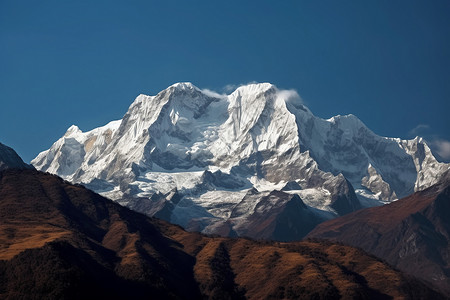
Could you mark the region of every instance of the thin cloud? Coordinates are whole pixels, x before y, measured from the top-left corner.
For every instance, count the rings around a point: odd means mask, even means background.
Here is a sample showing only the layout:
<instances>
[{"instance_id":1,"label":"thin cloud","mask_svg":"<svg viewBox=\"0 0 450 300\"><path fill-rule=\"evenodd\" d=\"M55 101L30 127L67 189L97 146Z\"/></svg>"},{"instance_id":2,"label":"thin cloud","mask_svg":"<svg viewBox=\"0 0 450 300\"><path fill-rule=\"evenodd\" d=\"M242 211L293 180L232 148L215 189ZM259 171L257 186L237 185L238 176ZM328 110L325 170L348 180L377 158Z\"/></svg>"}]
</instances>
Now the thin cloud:
<instances>
[{"instance_id":1,"label":"thin cloud","mask_svg":"<svg viewBox=\"0 0 450 300\"><path fill-rule=\"evenodd\" d=\"M222 98L227 96L225 94L221 94L211 90L207 89L202 89L202 92L208 96L211 97L218 98Z\"/></svg>"},{"instance_id":2,"label":"thin cloud","mask_svg":"<svg viewBox=\"0 0 450 300\"><path fill-rule=\"evenodd\" d=\"M415 137L415 136L424 135L425 132L429 130L430 130L431 127L429 125L425 124L420 124L415 127L416 128L411 129L408 133L409 135Z\"/></svg>"},{"instance_id":3,"label":"thin cloud","mask_svg":"<svg viewBox=\"0 0 450 300\"><path fill-rule=\"evenodd\" d=\"M293 89L288 89L290 90L278 90L277 95L278 97L282 99L286 102L290 102L294 104L303 104L303 100L300 96L297 91Z\"/></svg>"},{"instance_id":4,"label":"thin cloud","mask_svg":"<svg viewBox=\"0 0 450 300\"><path fill-rule=\"evenodd\" d=\"M233 84L227 84L227 85L223 87L223 91L228 94L229 93L233 92L235 90L239 87L239 85Z\"/></svg>"},{"instance_id":5,"label":"thin cloud","mask_svg":"<svg viewBox=\"0 0 450 300\"><path fill-rule=\"evenodd\" d=\"M446 160L450 160L450 142L446 140L440 139L436 139L431 141L431 145L439 155L440 156L444 159Z\"/></svg>"}]
</instances>

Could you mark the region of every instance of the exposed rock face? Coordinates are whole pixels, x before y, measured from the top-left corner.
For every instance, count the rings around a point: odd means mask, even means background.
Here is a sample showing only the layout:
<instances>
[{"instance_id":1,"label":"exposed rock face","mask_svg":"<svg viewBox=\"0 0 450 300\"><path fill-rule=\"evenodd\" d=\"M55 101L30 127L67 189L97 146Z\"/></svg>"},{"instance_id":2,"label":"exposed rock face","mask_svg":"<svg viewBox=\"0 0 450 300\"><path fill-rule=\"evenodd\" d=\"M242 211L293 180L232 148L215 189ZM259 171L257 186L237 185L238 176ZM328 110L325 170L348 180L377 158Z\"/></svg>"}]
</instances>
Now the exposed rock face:
<instances>
[{"instance_id":1,"label":"exposed rock face","mask_svg":"<svg viewBox=\"0 0 450 300\"><path fill-rule=\"evenodd\" d=\"M450 295L450 171L443 175L441 182L429 188L385 206L366 209L320 224L307 237L322 238L342 242L350 245L359 247L385 260L399 269L423 279L443 289Z\"/></svg>"},{"instance_id":2,"label":"exposed rock face","mask_svg":"<svg viewBox=\"0 0 450 300\"><path fill-rule=\"evenodd\" d=\"M300 242L294 243L258 242L246 239L215 238L185 231L179 227L132 211L94 193L79 185L74 186L53 175L46 174L33 170L7 170L0 173L0 273L0 292L2 298L73 299L109 298L114 299L145 299L149 297L159 299L265 299L269 298L286 299L313 298L324 299L347 298L385 299L392 298L417 299L443 299L442 296L419 281L408 277L372 256L352 247L323 242ZM289 203L304 207L296 196Z\"/></svg>"},{"instance_id":3,"label":"exposed rock face","mask_svg":"<svg viewBox=\"0 0 450 300\"><path fill-rule=\"evenodd\" d=\"M0 144L0 171L11 168L18 169L33 169L33 167L23 162L23 161L15 151L11 148L1 143Z\"/></svg>"},{"instance_id":4,"label":"exposed rock face","mask_svg":"<svg viewBox=\"0 0 450 300\"><path fill-rule=\"evenodd\" d=\"M70 182L81 183L105 196L150 215L155 215L160 207L165 211L159 215L171 222L208 233L221 232L239 232L230 218L232 211L244 198L248 190L254 187L262 193L260 198L253 197L254 207L267 206L264 202L257 206L267 193L283 189L287 183L296 184L283 191L290 194L296 194L317 218L331 218L354 211L364 206L381 205L432 185L450 165L437 162L425 142L420 137L410 141L376 136L354 115L338 116L325 120L314 116L292 92L279 90L269 83L242 86L229 95L221 95L198 88L189 83L177 83L154 96L138 95L123 118L88 132L81 132L75 125L48 150L39 154L32 162L37 169L57 174ZM180 201L161 202L159 195L166 195L175 188L178 192ZM304 232L299 222L294 231ZM255 211L248 211L247 218ZM229 225L231 230L222 230Z\"/></svg>"},{"instance_id":5,"label":"exposed rock face","mask_svg":"<svg viewBox=\"0 0 450 300\"><path fill-rule=\"evenodd\" d=\"M302 189L300 185L295 181L291 181L287 182L285 186L281 189L281 191L285 191L300 190Z\"/></svg>"},{"instance_id":6,"label":"exposed rock face","mask_svg":"<svg viewBox=\"0 0 450 300\"><path fill-rule=\"evenodd\" d=\"M318 224L327 219L316 214L309 208L308 208L297 194L289 194L279 191L260 193L252 189L233 210L227 222L232 225L233 230L240 236L246 236L259 239L272 239L282 241L287 241L298 240L298 236L304 236Z\"/></svg>"}]
</instances>

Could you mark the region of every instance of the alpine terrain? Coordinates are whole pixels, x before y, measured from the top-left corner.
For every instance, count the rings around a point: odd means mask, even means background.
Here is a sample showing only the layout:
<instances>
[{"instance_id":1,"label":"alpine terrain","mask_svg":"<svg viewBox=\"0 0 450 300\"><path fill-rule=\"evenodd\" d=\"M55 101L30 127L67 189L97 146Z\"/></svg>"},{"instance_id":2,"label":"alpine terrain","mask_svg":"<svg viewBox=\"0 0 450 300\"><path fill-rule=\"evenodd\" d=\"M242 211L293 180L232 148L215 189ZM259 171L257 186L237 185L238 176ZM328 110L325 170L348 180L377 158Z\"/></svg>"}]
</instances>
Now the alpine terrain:
<instances>
[{"instance_id":1,"label":"alpine terrain","mask_svg":"<svg viewBox=\"0 0 450 300\"><path fill-rule=\"evenodd\" d=\"M23 162L23 161L17 153L11 148L1 143L0 144L0 171L5 170L10 168L21 169L33 169L33 167Z\"/></svg>"},{"instance_id":2,"label":"alpine terrain","mask_svg":"<svg viewBox=\"0 0 450 300\"><path fill-rule=\"evenodd\" d=\"M446 172L440 182L427 189L415 193L407 197L382 207L375 207L361 210L323 223L317 226L307 237L328 239L359 247L383 259L397 268L429 282L439 288L450 296L450 172Z\"/></svg>"},{"instance_id":3,"label":"alpine terrain","mask_svg":"<svg viewBox=\"0 0 450 300\"><path fill-rule=\"evenodd\" d=\"M8 169L0 172L0 299L266 299L270 298L283 299L444 299L444 297L418 280L406 275L359 249L327 242L298 242L294 243L260 242L245 239L208 237L198 233L187 232L178 226L134 212L79 185L72 185L56 176L33 170Z\"/></svg>"},{"instance_id":4,"label":"alpine terrain","mask_svg":"<svg viewBox=\"0 0 450 300\"><path fill-rule=\"evenodd\" d=\"M418 137L412 140L381 137L373 133L354 115L336 116L326 120L314 116L294 91L280 90L268 83L243 85L228 95L222 95L206 90L202 90L189 83L177 83L153 96L139 95L122 119L84 133L75 124L47 150L39 154L32 162L36 169L56 174L71 182L81 184L132 209L179 224L188 229L230 236L246 236L282 240L301 239L320 222L367 207L385 204L433 185L450 166L436 160L424 140Z\"/></svg>"}]
</instances>

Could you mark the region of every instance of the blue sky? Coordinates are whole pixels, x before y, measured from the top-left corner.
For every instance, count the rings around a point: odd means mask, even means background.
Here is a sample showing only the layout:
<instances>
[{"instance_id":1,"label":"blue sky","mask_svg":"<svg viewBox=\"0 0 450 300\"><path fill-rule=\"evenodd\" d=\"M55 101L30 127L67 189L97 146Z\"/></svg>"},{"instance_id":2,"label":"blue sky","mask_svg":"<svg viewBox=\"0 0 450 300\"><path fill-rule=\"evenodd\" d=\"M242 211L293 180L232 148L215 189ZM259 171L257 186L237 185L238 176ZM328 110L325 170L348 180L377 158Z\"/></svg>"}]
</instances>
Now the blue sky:
<instances>
[{"instance_id":1,"label":"blue sky","mask_svg":"<svg viewBox=\"0 0 450 300\"><path fill-rule=\"evenodd\" d=\"M338 114L355 114L377 134L392 137L411 138L418 134L430 141L436 151L450 159L450 54L450 1L382 1L86 1L6 1L0 1L0 141L14 148L28 162L64 134L69 125L76 124L85 131L122 117L138 93L154 94L176 82L189 81L201 88L223 91L226 86L254 82L270 82L281 88L296 89L313 113L325 119Z\"/></svg>"}]
</instances>

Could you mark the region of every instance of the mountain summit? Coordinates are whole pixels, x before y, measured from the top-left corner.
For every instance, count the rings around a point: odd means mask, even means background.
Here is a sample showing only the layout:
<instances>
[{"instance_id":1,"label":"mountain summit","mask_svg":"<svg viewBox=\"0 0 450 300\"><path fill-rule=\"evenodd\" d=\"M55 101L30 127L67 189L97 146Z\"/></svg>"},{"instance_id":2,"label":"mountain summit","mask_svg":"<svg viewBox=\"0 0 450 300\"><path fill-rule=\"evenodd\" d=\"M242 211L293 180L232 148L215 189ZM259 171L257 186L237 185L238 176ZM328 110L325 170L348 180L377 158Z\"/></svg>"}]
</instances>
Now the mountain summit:
<instances>
[{"instance_id":1,"label":"mountain summit","mask_svg":"<svg viewBox=\"0 0 450 300\"><path fill-rule=\"evenodd\" d=\"M1 143L0 144L0 171L7 169L13 168L14 169L33 169L33 167L23 162L23 161L15 151L11 148Z\"/></svg>"},{"instance_id":2,"label":"mountain summit","mask_svg":"<svg viewBox=\"0 0 450 300\"><path fill-rule=\"evenodd\" d=\"M67 180L84 185L131 208L160 217L188 228L205 232L287 240L300 238L321 221L351 212L365 206L375 206L387 203L428 187L437 182L441 174L450 168L450 164L438 163L426 143L420 138L409 140L381 137L373 133L355 115L337 116L327 120L315 117L294 92L281 90L269 83L251 84L238 88L228 96L200 89L189 83L177 83L153 96L139 95L122 119L84 133L74 125L49 149L39 154L31 163L38 169L56 174Z\"/></svg>"}]
</instances>

